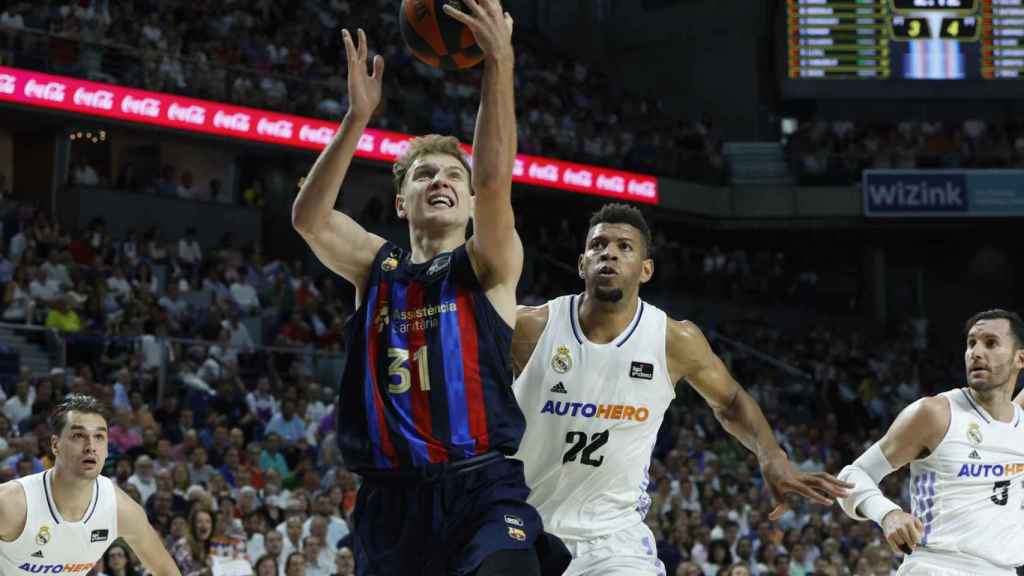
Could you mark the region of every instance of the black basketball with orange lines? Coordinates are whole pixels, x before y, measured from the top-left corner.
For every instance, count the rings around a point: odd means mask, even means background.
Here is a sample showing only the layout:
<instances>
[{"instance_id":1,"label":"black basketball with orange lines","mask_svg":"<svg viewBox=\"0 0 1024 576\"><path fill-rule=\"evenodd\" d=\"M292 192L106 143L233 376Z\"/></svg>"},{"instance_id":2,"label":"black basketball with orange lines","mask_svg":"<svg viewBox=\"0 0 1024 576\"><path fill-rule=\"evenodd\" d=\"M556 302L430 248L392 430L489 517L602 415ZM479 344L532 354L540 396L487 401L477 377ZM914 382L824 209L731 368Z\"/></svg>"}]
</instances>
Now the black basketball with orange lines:
<instances>
[{"instance_id":1,"label":"black basketball with orange lines","mask_svg":"<svg viewBox=\"0 0 1024 576\"><path fill-rule=\"evenodd\" d=\"M471 67L479 63L483 58L483 54L469 28L445 14L441 8L445 4L449 4L466 13L463 3L458 0L402 0L399 18L403 39L417 58L430 66L448 69L462 69Z\"/></svg>"}]
</instances>

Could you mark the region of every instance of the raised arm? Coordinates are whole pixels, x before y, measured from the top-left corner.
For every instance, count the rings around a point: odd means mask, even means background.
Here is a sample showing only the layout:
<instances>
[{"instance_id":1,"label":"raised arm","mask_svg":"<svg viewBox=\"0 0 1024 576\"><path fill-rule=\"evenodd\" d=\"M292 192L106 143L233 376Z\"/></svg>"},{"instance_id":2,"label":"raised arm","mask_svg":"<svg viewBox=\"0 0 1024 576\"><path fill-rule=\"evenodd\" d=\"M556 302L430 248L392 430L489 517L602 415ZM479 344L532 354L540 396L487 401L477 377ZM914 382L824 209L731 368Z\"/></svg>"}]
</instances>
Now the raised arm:
<instances>
[{"instance_id":1,"label":"raised arm","mask_svg":"<svg viewBox=\"0 0 1024 576\"><path fill-rule=\"evenodd\" d=\"M360 29L358 33L358 47L354 46L350 33L346 30L342 32L348 63L348 82L350 106L340 128L330 143L323 151L306 177L292 208L292 224L324 265L356 286L357 307L373 259L384 243L384 239L368 232L350 217L334 208L342 184L349 168L360 138L380 100L384 62L381 56L374 56L372 76L367 73L367 44L365 33Z\"/></svg>"},{"instance_id":2,"label":"raised arm","mask_svg":"<svg viewBox=\"0 0 1024 576\"><path fill-rule=\"evenodd\" d=\"M448 15L469 27L485 55L481 96L474 137L472 185L475 194L474 235L467 244L477 273L486 289L501 286L509 289L500 302L496 302L503 316L513 317L515 309L514 293L523 265L523 248L516 231L511 199L512 174L517 146L517 133L514 96L514 57L511 40L513 25L511 15L502 11L500 0L463 0L467 12L461 12L446 3L443 8Z\"/></svg>"},{"instance_id":3,"label":"raised arm","mask_svg":"<svg viewBox=\"0 0 1024 576\"><path fill-rule=\"evenodd\" d=\"M722 361L712 350L704 335L697 326L689 322L670 321L667 332L667 352L671 376L676 382L684 378L706 401L723 427L740 442L757 456L763 476L777 505L769 517L774 520L782 516L787 508L784 497L786 493L795 492L819 504L830 505L833 499L845 495L847 485L824 473L806 474L800 472L790 461L777 442L772 429L756 401L735 381Z\"/></svg>"},{"instance_id":4,"label":"raised arm","mask_svg":"<svg viewBox=\"0 0 1024 576\"><path fill-rule=\"evenodd\" d=\"M181 576L181 572L165 548L160 538L150 524L143 508L119 488L116 488L118 533L123 538L132 550L138 557L148 572L154 576Z\"/></svg>"},{"instance_id":5,"label":"raised arm","mask_svg":"<svg viewBox=\"0 0 1024 576\"><path fill-rule=\"evenodd\" d=\"M945 436L950 420L950 409L948 401L940 397L932 397L919 400L905 408L897 417L883 438L873 445L851 464L840 472L841 479L851 482L854 486L847 497L840 499L840 505L846 514L856 520L862 521L870 519L882 527L886 540L894 550L909 554L916 546L924 531L924 527L920 520L902 510L899 505L886 498L879 488L882 479L916 459L922 458L935 449Z\"/></svg>"}]
</instances>

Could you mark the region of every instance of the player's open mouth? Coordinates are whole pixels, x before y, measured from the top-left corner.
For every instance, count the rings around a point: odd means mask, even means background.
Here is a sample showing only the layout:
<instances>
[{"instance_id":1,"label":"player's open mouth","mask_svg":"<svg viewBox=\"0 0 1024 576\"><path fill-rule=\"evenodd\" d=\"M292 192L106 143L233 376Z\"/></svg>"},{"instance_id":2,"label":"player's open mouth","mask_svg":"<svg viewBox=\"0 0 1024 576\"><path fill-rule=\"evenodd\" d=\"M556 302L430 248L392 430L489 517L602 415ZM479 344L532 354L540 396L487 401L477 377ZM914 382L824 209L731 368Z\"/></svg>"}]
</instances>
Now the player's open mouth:
<instances>
[{"instance_id":1,"label":"player's open mouth","mask_svg":"<svg viewBox=\"0 0 1024 576\"><path fill-rule=\"evenodd\" d=\"M428 196L427 200L429 205L433 207L448 208L454 207L455 203L454 199L444 194L435 194Z\"/></svg>"},{"instance_id":2,"label":"player's open mouth","mask_svg":"<svg viewBox=\"0 0 1024 576\"><path fill-rule=\"evenodd\" d=\"M96 465L97 463L96 459L92 458L86 458L82 460L82 463L86 465Z\"/></svg>"},{"instance_id":3,"label":"player's open mouth","mask_svg":"<svg viewBox=\"0 0 1024 576\"><path fill-rule=\"evenodd\" d=\"M598 274L601 276L610 277L618 275L617 271L609 266L603 266L598 269Z\"/></svg>"},{"instance_id":4,"label":"player's open mouth","mask_svg":"<svg viewBox=\"0 0 1024 576\"><path fill-rule=\"evenodd\" d=\"M985 368L975 367L970 370L970 374L979 376L988 373L988 369Z\"/></svg>"}]
</instances>

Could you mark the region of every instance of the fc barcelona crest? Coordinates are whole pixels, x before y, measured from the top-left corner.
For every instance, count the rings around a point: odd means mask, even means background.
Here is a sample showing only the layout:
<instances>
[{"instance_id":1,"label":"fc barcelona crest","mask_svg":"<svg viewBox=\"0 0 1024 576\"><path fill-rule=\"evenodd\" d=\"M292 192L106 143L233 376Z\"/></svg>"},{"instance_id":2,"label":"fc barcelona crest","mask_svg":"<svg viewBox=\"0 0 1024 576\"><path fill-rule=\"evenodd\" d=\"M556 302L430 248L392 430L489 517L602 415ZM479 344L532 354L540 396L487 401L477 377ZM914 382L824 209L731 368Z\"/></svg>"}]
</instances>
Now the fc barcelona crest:
<instances>
[{"instance_id":1,"label":"fc barcelona crest","mask_svg":"<svg viewBox=\"0 0 1024 576\"><path fill-rule=\"evenodd\" d=\"M396 258L394 254L392 254L383 261L381 267L383 271L388 272L393 271L398 268L399 262L397 258Z\"/></svg>"},{"instance_id":2,"label":"fc barcelona crest","mask_svg":"<svg viewBox=\"0 0 1024 576\"><path fill-rule=\"evenodd\" d=\"M49 527L44 525L39 530L35 538L36 544L40 546L47 544L51 538Z\"/></svg>"},{"instance_id":3,"label":"fc barcelona crest","mask_svg":"<svg viewBox=\"0 0 1024 576\"><path fill-rule=\"evenodd\" d=\"M572 357L569 348L565 346L560 346L552 359L551 364L553 370L560 374L564 374L571 370L573 365Z\"/></svg>"}]
</instances>

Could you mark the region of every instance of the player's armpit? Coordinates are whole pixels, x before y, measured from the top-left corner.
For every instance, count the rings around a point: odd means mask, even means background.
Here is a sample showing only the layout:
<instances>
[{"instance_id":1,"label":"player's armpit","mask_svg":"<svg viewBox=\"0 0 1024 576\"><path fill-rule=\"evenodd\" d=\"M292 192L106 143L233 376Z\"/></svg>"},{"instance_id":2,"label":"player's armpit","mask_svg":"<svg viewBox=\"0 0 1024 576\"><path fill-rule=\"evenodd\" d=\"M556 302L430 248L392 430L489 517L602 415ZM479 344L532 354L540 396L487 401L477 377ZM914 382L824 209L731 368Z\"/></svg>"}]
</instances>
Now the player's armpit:
<instances>
[{"instance_id":1,"label":"player's armpit","mask_svg":"<svg viewBox=\"0 0 1024 576\"><path fill-rule=\"evenodd\" d=\"M948 429L950 421L950 407L948 401L940 395L921 399L909 405L898 415L889 429L879 442L879 447L888 462L897 470L915 460L926 456L937 447L944 437Z\"/></svg>"},{"instance_id":2,"label":"player's armpit","mask_svg":"<svg viewBox=\"0 0 1024 576\"><path fill-rule=\"evenodd\" d=\"M344 278L356 287L358 304L358 294L363 288L369 273L369 269L377 253L385 243L384 239L367 231L350 217L339 211L333 211L326 222L314 228L300 230L300 234L323 264L330 269Z\"/></svg>"},{"instance_id":3,"label":"player's armpit","mask_svg":"<svg viewBox=\"0 0 1024 576\"><path fill-rule=\"evenodd\" d=\"M522 373L534 351L537 343L546 326L549 314L547 304L537 307L519 306L517 310L515 330L513 334L511 348L514 372L517 376Z\"/></svg>"},{"instance_id":4,"label":"player's armpit","mask_svg":"<svg viewBox=\"0 0 1024 576\"><path fill-rule=\"evenodd\" d=\"M1014 401L1016 403L1023 408L1024 408L1024 388L1022 388L1021 392L1018 394Z\"/></svg>"},{"instance_id":5,"label":"player's armpit","mask_svg":"<svg viewBox=\"0 0 1024 576\"><path fill-rule=\"evenodd\" d=\"M143 508L129 496L119 488L115 487L117 502L117 511L118 533L126 542L148 571L155 576L181 576L181 572L165 548L162 540L150 524Z\"/></svg>"}]
</instances>

